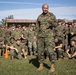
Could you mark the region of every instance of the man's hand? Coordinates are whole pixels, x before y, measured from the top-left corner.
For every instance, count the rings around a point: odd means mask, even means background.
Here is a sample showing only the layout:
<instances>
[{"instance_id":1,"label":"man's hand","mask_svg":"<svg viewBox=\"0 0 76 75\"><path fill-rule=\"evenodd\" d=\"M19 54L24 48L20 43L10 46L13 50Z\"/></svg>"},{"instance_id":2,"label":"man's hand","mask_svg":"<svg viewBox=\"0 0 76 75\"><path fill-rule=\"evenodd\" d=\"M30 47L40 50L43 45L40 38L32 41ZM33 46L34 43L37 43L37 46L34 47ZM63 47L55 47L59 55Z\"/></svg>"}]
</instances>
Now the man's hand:
<instances>
[{"instance_id":1,"label":"man's hand","mask_svg":"<svg viewBox=\"0 0 76 75\"><path fill-rule=\"evenodd\" d=\"M70 54L67 55L69 56L67 57L72 58Z\"/></svg>"},{"instance_id":2,"label":"man's hand","mask_svg":"<svg viewBox=\"0 0 76 75\"><path fill-rule=\"evenodd\" d=\"M36 36L34 36L33 39L36 39Z\"/></svg>"},{"instance_id":3,"label":"man's hand","mask_svg":"<svg viewBox=\"0 0 76 75\"><path fill-rule=\"evenodd\" d=\"M71 32L71 35L74 35L74 32Z\"/></svg>"},{"instance_id":4,"label":"man's hand","mask_svg":"<svg viewBox=\"0 0 76 75\"><path fill-rule=\"evenodd\" d=\"M14 47L12 46L10 46L10 49L14 49Z\"/></svg>"},{"instance_id":5,"label":"man's hand","mask_svg":"<svg viewBox=\"0 0 76 75\"><path fill-rule=\"evenodd\" d=\"M48 20L48 23L52 23L52 20Z\"/></svg>"}]
</instances>

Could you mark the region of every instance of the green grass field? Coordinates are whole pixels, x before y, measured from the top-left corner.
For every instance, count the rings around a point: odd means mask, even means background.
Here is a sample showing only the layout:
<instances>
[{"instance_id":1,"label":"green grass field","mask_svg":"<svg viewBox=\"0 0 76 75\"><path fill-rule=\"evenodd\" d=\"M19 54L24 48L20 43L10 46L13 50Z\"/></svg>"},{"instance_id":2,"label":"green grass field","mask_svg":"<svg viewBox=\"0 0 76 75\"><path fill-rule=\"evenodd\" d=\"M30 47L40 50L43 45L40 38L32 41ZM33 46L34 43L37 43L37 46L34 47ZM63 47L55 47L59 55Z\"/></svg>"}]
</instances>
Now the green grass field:
<instances>
[{"instance_id":1,"label":"green grass field","mask_svg":"<svg viewBox=\"0 0 76 75\"><path fill-rule=\"evenodd\" d=\"M40 71L36 71L39 65L37 60L35 56L32 57L30 56L29 55L27 59L17 60L18 59L10 60L9 58L7 59L0 57L0 75L48 75L49 65L50 67L50 61L46 60L44 62L44 69L43 70L39 72ZM56 71L53 73L49 75L76 75L76 59L63 59L60 61L57 60L56 63Z\"/></svg>"}]
</instances>

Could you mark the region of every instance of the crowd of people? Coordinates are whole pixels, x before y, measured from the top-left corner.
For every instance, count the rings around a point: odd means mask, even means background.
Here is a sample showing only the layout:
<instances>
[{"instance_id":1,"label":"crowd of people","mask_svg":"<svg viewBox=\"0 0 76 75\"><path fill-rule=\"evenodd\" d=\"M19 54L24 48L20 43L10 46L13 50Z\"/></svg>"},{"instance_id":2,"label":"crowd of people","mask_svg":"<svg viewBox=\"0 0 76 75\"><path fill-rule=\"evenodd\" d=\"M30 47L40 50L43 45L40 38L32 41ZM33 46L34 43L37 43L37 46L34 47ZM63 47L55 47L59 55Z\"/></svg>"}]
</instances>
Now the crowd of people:
<instances>
[{"instance_id":1,"label":"crowd of people","mask_svg":"<svg viewBox=\"0 0 76 75\"><path fill-rule=\"evenodd\" d=\"M65 22L65 20L59 19L57 20L54 15L55 14L53 14L49 12L48 11L49 6L46 4L45 3L42 7L43 13L38 17L37 22L36 24L30 24L28 27L19 25L15 26L16 25L11 25L11 27L6 27L4 26L0 27L0 56L4 56L6 47L8 49L10 58L13 59L15 58L20 59L24 58L26 59L28 55L32 56L33 55L37 56L39 60L40 64L39 69L38 67L38 71L39 71L43 69L43 65L44 55L47 56L44 58L49 58L51 60L52 64L49 72L54 72L55 70L54 66L55 60L55 59L59 60L65 58L70 58L68 59L76 58L76 20L73 20L73 22Z\"/></svg>"},{"instance_id":2,"label":"crowd of people","mask_svg":"<svg viewBox=\"0 0 76 75\"><path fill-rule=\"evenodd\" d=\"M0 47L1 51L0 49L1 53L0 51L0 56L3 56L5 53L5 49L7 48L9 52L9 55L11 59L16 58L20 59L25 58L27 58L27 55L35 55L37 51L37 39L35 37L34 25L35 26L34 24L33 24L28 27L24 27L26 26L21 27L20 25L17 25L17 27L14 25L13 25L10 27L6 27L4 26L0 27Z\"/></svg>"},{"instance_id":3,"label":"crowd of people","mask_svg":"<svg viewBox=\"0 0 76 75\"><path fill-rule=\"evenodd\" d=\"M1 26L0 29L0 50L1 48L0 52L0 56L4 56L3 55L5 51L4 52L6 45L8 48L10 56L14 56L11 58L16 57L13 55L16 55L19 51L21 54L21 56L22 54L24 58L27 58L27 55L37 55L37 38L35 30L35 24L31 24L27 27L25 26L21 27L20 25L14 26L16 25L12 25L9 27ZM63 20L59 19L57 25L57 27L55 28L53 28L54 38L55 47L54 50L57 51L57 59L61 57L66 57L66 53L68 56L68 58L72 58L76 56L75 50L76 50L76 20L73 20L73 22L66 22ZM75 49L74 49L71 47L75 47ZM18 45L20 45L20 49L19 47ZM14 54L15 52L16 54ZM71 50L72 49L74 50Z\"/></svg>"},{"instance_id":4,"label":"crowd of people","mask_svg":"<svg viewBox=\"0 0 76 75\"><path fill-rule=\"evenodd\" d=\"M58 23L58 25L55 29L55 36L58 36L56 37L55 38L55 45L56 45L55 49L58 49L58 52L61 51L60 54L59 56L58 54L59 59L61 54L61 58L63 55L63 57L67 57L73 59L71 58L76 58L76 20L73 20L73 22L65 22L64 20L60 20ZM57 41L58 41L58 42L57 43ZM63 50L60 50L61 49Z\"/></svg>"}]
</instances>

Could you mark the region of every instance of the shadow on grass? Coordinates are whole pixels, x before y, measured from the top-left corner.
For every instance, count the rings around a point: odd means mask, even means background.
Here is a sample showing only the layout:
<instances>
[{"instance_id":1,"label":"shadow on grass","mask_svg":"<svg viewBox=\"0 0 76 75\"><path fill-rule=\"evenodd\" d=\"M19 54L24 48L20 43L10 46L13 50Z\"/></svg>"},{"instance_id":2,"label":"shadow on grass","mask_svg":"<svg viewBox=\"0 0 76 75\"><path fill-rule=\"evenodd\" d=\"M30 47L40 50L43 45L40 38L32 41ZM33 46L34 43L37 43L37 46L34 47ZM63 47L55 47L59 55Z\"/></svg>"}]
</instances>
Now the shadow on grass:
<instances>
[{"instance_id":1,"label":"shadow on grass","mask_svg":"<svg viewBox=\"0 0 76 75\"><path fill-rule=\"evenodd\" d=\"M38 68L40 63L39 63L37 58L34 58L30 60L29 63L31 63L36 67ZM47 69L51 69L50 68L47 64L43 63L44 64L44 68L45 66Z\"/></svg>"},{"instance_id":2,"label":"shadow on grass","mask_svg":"<svg viewBox=\"0 0 76 75\"><path fill-rule=\"evenodd\" d=\"M39 67L39 63L37 58L33 58L28 62L31 63L36 67L38 68Z\"/></svg>"}]
</instances>

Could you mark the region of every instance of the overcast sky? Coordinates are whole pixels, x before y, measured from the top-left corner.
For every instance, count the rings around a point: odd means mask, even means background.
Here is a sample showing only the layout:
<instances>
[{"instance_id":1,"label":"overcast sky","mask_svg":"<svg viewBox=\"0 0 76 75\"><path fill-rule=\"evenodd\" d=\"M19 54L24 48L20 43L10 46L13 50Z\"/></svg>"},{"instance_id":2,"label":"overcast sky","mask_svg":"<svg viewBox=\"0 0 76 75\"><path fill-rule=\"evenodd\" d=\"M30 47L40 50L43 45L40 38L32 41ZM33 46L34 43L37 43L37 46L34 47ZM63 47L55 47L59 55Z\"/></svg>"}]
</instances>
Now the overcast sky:
<instances>
[{"instance_id":1,"label":"overcast sky","mask_svg":"<svg viewBox=\"0 0 76 75\"><path fill-rule=\"evenodd\" d=\"M15 19L37 19L38 15L42 13L42 9L41 8L44 3L47 3L49 6L49 11L55 14L57 19L65 19L63 18L70 19L76 19L76 0L0 0L0 21L3 17L4 18L10 15L13 15Z\"/></svg>"}]
</instances>

